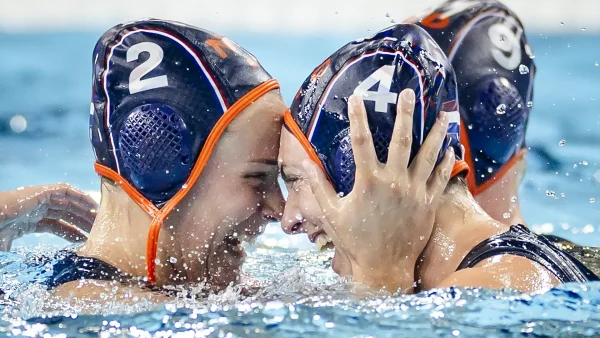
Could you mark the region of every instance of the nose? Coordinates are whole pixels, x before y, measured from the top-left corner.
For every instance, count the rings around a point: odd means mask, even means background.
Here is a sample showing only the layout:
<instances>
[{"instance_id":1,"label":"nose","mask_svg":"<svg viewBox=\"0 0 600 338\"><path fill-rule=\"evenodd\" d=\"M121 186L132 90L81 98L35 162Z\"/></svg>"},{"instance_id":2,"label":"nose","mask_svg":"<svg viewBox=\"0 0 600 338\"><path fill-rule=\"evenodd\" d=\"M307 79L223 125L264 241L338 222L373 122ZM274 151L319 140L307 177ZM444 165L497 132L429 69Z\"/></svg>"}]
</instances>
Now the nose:
<instances>
[{"instance_id":1,"label":"nose","mask_svg":"<svg viewBox=\"0 0 600 338\"><path fill-rule=\"evenodd\" d=\"M296 234L306 232L306 230L303 225L304 221L304 218L291 193L290 194L283 213L283 217L281 221L281 226L283 231L287 234Z\"/></svg>"},{"instance_id":2,"label":"nose","mask_svg":"<svg viewBox=\"0 0 600 338\"><path fill-rule=\"evenodd\" d=\"M265 197L264 202L264 208L262 208L263 218L271 222L279 222L281 221L285 205L285 201L282 194L281 190L277 184L274 188L269 190Z\"/></svg>"}]
</instances>

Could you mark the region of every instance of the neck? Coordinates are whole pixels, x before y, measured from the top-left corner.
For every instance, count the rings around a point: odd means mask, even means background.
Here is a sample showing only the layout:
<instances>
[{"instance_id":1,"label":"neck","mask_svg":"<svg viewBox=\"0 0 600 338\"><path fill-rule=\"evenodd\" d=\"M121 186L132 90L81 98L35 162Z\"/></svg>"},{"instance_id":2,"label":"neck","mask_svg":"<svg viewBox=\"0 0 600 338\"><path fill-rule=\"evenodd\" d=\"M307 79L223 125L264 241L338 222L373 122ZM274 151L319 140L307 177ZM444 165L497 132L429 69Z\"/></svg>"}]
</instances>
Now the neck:
<instances>
[{"instance_id":1,"label":"neck","mask_svg":"<svg viewBox=\"0 0 600 338\"><path fill-rule=\"evenodd\" d=\"M512 225L517 224L525 224L521 211L519 202L517 184L516 186L509 177L500 180L492 185L484 191L478 194L475 198L477 202L492 218ZM511 176L509 172L506 176Z\"/></svg>"},{"instance_id":2,"label":"neck","mask_svg":"<svg viewBox=\"0 0 600 338\"><path fill-rule=\"evenodd\" d=\"M434 228L429 241L420 258L419 263L416 268L416 272L419 288L424 289L434 288L456 270L463 259L475 246L493 235L507 231L509 226L496 221L484 212L464 186L456 183L451 183L441 200L436 212Z\"/></svg>"},{"instance_id":3,"label":"neck","mask_svg":"<svg viewBox=\"0 0 600 338\"><path fill-rule=\"evenodd\" d=\"M518 190L521 180L525 173L525 168L526 164L525 159L520 159L500 176L494 179L493 183L483 191L478 194L475 198L477 202L492 218L511 225L518 224L525 224L521 211L518 196Z\"/></svg>"},{"instance_id":4,"label":"neck","mask_svg":"<svg viewBox=\"0 0 600 338\"><path fill-rule=\"evenodd\" d=\"M124 272L136 276L146 276L146 260L145 262L147 236L151 219L121 188L102 182L102 197L100 207L89 237L85 244L78 251L79 256L94 257L114 266Z\"/></svg>"}]
</instances>

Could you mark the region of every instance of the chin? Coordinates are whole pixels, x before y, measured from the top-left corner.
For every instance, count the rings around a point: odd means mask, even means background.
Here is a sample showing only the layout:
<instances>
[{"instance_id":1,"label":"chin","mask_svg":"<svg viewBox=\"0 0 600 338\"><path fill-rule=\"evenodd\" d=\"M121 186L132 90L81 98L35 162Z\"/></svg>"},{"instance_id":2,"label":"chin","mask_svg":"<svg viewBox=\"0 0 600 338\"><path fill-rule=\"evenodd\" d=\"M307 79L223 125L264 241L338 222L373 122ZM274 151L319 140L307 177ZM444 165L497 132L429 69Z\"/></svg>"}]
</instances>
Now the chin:
<instances>
[{"instance_id":1,"label":"chin","mask_svg":"<svg viewBox=\"0 0 600 338\"><path fill-rule=\"evenodd\" d=\"M334 256L331 263L331 267L335 273L342 277L352 276L352 270L350 262L347 257L336 249L335 250Z\"/></svg>"}]
</instances>

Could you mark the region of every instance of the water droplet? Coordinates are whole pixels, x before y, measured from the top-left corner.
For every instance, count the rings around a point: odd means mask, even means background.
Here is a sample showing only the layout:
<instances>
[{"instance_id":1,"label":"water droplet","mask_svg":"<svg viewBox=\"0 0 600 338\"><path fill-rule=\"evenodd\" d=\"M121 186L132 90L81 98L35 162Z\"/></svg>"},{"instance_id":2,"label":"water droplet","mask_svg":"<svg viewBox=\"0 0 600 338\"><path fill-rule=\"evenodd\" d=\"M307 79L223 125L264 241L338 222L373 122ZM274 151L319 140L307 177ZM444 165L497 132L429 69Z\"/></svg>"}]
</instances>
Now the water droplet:
<instances>
[{"instance_id":1,"label":"water droplet","mask_svg":"<svg viewBox=\"0 0 600 338\"><path fill-rule=\"evenodd\" d=\"M506 105L502 103L503 104L498 105L496 110L497 114L498 114L502 115L506 113Z\"/></svg>"},{"instance_id":2,"label":"water droplet","mask_svg":"<svg viewBox=\"0 0 600 338\"><path fill-rule=\"evenodd\" d=\"M187 189L188 185L187 184L183 184L182 187L182 189Z\"/></svg>"},{"instance_id":3,"label":"water droplet","mask_svg":"<svg viewBox=\"0 0 600 338\"><path fill-rule=\"evenodd\" d=\"M511 214L507 212L503 214L503 218L506 219L510 218Z\"/></svg>"},{"instance_id":4,"label":"water droplet","mask_svg":"<svg viewBox=\"0 0 600 338\"><path fill-rule=\"evenodd\" d=\"M390 186L391 189L393 189L397 186L396 185L395 183L391 183Z\"/></svg>"},{"instance_id":5,"label":"water droplet","mask_svg":"<svg viewBox=\"0 0 600 338\"><path fill-rule=\"evenodd\" d=\"M342 192L340 192L336 195L341 198L342 197L344 197L344 193Z\"/></svg>"},{"instance_id":6,"label":"water droplet","mask_svg":"<svg viewBox=\"0 0 600 338\"><path fill-rule=\"evenodd\" d=\"M420 236L419 238L422 242L425 238L424 236Z\"/></svg>"},{"instance_id":7,"label":"water droplet","mask_svg":"<svg viewBox=\"0 0 600 338\"><path fill-rule=\"evenodd\" d=\"M585 31L586 31L586 28L583 28L580 30Z\"/></svg>"},{"instance_id":8,"label":"water droplet","mask_svg":"<svg viewBox=\"0 0 600 338\"><path fill-rule=\"evenodd\" d=\"M453 336L459 336L460 334L460 330L453 330L452 333Z\"/></svg>"},{"instance_id":9,"label":"water droplet","mask_svg":"<svg viewBox=\"0 0 600 338\"><path fill-rule=\"evenodd\" d=\"M175 264L177 261L178 260L174 257L170 257L169 260L170 263Z\"/></svg>"},{"instance_id":10,"label":"water droplet","mask_svg":"<svg viewBox=\"0 0 600 338\"><path fill-rule=\"evenodd\" d=\"M555 197L555 192L550 190L546 190L546 196L551 197Z\"/></svg>"},{"instance_id":11,"label":"water droplet","mask_svg":"<svg viewBox=\"0 0 600 338\"><path fill-rule=\"evenodd\" d=\"M391 17L389 13L387 13L384 15L388 18L390 18Z\"/></svg>"},{"instance_id":12,"label":"water droplet","mask_svg":"<svg viewBox=\"0 0 600 338\"><path fill-rule=\"evenodd\" d=\"M593 203L591 204L595 203L595 198L590 198L590 203Z\"/></svg>"},{"instance_id":13,"label":"water droplet","mask_svg":"<svg viewBox=\"0 0 600 338\"><path fill-rule=\"evenodd\" d=\"M588 162L587 161L583 161L580 163L584 166L588 166Z\"/></svg>"},{"instance_id":14,"label":"water droplet","mask_svg":"<svg viewBox=\"0 0 600 338\"><path fill-rule=\"evenodd\" d=\"M599 68L600 64L599 62L595 62L596 63L594 64L597 68L598 66Z\"/></svg>"},{"instance_id":15,"label":"water droplet","mask_svg":"<svg viewBox=\"0 0 600 338\"><path fill-rule=\"evenodd\" d=\"M488 173L492 173L493 172L493 168L492 167L488 167L487 169Z\"/></svg>"},{"instance_id":16,"label":"water droplet","mask_svg":"<svg viewBox=\"0 0 600 338\"><path fill-rule=\"evenodd\" d=\"M566 140L562 139L564 140L562 140L559 142L559 146L562 147L566 145Z\"/></svg>"},{"instance_id":17,"label":"water droplet","mask_svg":"<svg viewBox=\"0 0 600 338\"><path fill-rule=\"evenodd\" d=\"M515 203L515 201L516 203L518 199L517 196L512 196L511 198L511 202Z\"/></svg>"},{"instance_id":18,"label":"water droplet","mask_svg":"<svg viewBox=\"0 0 600 338\"><path fill-rule=\"evenodd\" d=\"M27 127L27 121L25 117L21 115L14 115L10 120L9 125L13 132L17 133L21 133L25 131Z\"/></svg>"},{"instance_id":19,"label":"water droplet","mask_svg":"<svg viewBox=\"0 0 600 338\"><path fill-rule=\"evenodd\" d=\"M466 127L470 130L474 129L473 128L473 125L471 124L470 124Z\"/></svg>"},{"instance_id":20,"label":"water droplet","mask_svg":"<svg viewBox=\"0 0 600 338\"><path fill-rule=\"evenodd\" d=\"M166 170L165 173L168 174L169 174L169 170Z\"/></svg>"},{"instance_id":21,"label":"water droplet","mask_svg":"<svg viewBox=\"0 0 600 338\"><path fill-rule=\"evenodd\" d=\"M566 195L564 192L560 194L563 199L564 197L565 199Z\"/></svg>"},{"instance_id":22,"label":"water droplet","mask_svg":"<svg viewBox=\"0 0 600 338\"><path fill-rule=\"evenodd\" d=\"M530 70L529 69L526 65L521 64L519 67L519 70L520 74L524 75L529 73Z\"/></svg>"},{"instance_id":23,"label":"water droplet","mask_svg":"<svg viewBox=\"0 0 600 338\"><path fill-rule=\"evenodd\" d=\"M564 22L561 21L560 23L563 27L564 26Z\"/></svg>"},{"instance_id":24,"label":"water droplet","mask_svg":"<svg viewBox=\"0 0 600 338\"><path fill-rule=\"evenodd\" d=\"M533 102L532 101L528 101L527 103L527 107L530 108L534 107L533 106Z\"/></svg>"}]
</instances>

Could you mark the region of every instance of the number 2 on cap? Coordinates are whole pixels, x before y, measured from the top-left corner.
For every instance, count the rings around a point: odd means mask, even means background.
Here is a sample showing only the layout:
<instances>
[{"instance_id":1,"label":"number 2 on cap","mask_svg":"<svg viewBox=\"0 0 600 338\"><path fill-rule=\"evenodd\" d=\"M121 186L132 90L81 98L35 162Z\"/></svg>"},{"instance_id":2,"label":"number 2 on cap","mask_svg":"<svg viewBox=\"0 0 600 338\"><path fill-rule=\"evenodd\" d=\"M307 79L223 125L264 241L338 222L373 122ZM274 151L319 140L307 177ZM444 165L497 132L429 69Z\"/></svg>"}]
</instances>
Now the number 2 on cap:
<instances>
[{"instance_id":1,"label":"number 2 on cap","mask_svg":"<svg viewBox=\"0 0 600 338\"><path fill-rule=\"evenodd\" d=\"M127 51L126 57L128 62L137 61L140 54L146 51L149 55L148 59L133 70L129 77L129 90L130 94L133 94L144 91L168 86L168 80L166 75L157 76L142 80L141 78L153 70L162 62L164 55L162 48L156 44L151 42L142 42L130 47Z\"/></svg>"}]
</instances>

